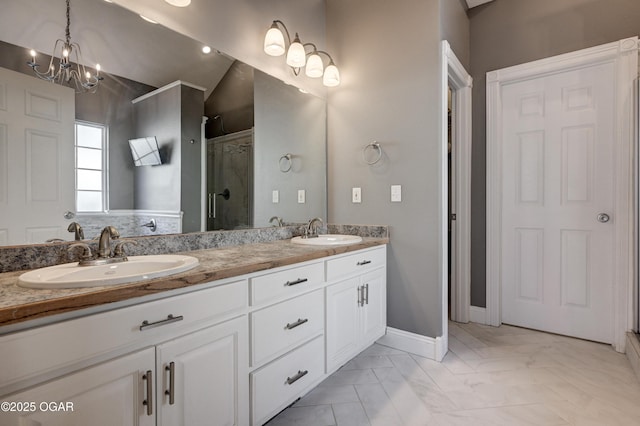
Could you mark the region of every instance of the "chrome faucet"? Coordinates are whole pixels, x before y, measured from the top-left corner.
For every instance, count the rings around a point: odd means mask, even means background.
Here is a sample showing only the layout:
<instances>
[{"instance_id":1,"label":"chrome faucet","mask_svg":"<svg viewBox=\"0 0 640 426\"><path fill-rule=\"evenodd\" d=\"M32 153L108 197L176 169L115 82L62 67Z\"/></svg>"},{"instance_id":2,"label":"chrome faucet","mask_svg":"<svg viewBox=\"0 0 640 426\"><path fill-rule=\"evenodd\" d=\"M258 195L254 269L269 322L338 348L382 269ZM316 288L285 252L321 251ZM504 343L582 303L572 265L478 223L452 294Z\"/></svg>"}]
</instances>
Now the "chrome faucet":
<instances>
[{"instance_id":1,"label":"chrome faucet","mask_svg":"<svg viewBox=\"0 0 640 426\"><path fill-rule=\"evenodd\" d=\"M313 238L318 237L318 227L322 225L323 224L323 220L321 218L317 217L310 220L305 228L305 232L303 238ZM319 221L319 225L317 224Z\"/></svg>"},{"instance_id":2,"label":"chrome faucet","mask_svg":"<svg viewBox=\"0 0 640 426\"><path fill-rule=\"evenodd\" d=\"M114 226L106 226L102 231L99 238L97 258L99 259L103 259L111 257L111 239L116 239L121 236Z\"/></svg>"},{"instance_id":3,"label":"chrome faucet","mask_svg":"<svg viewBox=\"0 0 640 426\"><path fill-rule=\"evenodd\" d=\"M74 236L75 241L79 241L84 240L84 232L82 228L78 222L73 222L69 225L68 230L68 232L74 232L75 234L75 238Z\"/></svg>"},{"instance_id":4,"label":"chrome faucet","mask_svg":"<svg viewBox=\"0 0 640 426\"><path fill-rule=\"evenodd\" d=\"M279 227L283 227L284 225L283 220L281 217L277 216L274 216L269 219L269 223L273 223L274 219L277 223L276 226Z\"/></svg>"}]
</instances>

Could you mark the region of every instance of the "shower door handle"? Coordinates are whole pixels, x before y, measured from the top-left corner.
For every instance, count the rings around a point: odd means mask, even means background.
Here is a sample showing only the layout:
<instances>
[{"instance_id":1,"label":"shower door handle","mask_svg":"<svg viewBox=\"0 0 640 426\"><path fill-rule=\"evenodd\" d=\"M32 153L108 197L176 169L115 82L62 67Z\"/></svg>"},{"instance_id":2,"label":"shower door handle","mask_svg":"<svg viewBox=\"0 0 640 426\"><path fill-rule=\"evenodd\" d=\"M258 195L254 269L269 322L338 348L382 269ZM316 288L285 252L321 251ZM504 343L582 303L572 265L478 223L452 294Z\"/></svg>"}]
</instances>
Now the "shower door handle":
<instances>
[{"instance_id":1,"label":"shower door handle","mask_svg":"<svg viewBox=\"0 0 640 426\"><path fill-rule=\"evenodd\" d=\"M214 193L209 193L208 196L208 218L213 219L217 218L216 217L216 194Z\"/></svg>"}]
</instances>

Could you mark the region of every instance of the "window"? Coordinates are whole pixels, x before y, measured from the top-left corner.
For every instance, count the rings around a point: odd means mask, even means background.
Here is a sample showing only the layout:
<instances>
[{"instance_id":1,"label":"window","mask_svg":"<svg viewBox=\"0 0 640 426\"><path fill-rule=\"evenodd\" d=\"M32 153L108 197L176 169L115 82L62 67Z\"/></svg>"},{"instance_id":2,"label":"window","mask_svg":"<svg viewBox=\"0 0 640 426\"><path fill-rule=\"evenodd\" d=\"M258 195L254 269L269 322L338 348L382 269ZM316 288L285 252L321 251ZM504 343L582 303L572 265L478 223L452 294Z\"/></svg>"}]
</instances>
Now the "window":
<instances>
[{"instance_id":1,"label":"window","mask_svg":"<svg viewBox=\"0 0 640 426\"><path fill-rule=\"evenodd\" d=\"M106 171L106 126L85 122L75 122L75 154L76 212L103 212L107 210L106 201L106 184L107 180Z\"/></svg>"}]
</instances>

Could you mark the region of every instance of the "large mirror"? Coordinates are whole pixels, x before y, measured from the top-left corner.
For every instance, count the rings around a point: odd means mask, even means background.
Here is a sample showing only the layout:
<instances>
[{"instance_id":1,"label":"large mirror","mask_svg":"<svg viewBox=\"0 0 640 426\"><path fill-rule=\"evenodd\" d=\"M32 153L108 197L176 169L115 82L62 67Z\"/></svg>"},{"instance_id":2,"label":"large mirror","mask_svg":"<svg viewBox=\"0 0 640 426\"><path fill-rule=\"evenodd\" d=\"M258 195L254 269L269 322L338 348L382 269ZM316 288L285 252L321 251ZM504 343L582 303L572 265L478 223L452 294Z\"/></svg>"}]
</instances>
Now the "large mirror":
<instances>
[{"instance_id":1,"label":"large mirror","mask_svg":"<svg viewBox=\"0 0 640 426\"><path fill-rule=\"evenodd\" d=\"M272 226L277 216L287 223L304 222L315 216L326 217L326 106L324 100L305 93L214 49L205 54L202 44L151 22L117 5L103 0L71 0L71 39L82 47L83 60L93 74L95 63L101 63L103 79L95 93L83 93L36 78L27 63L31 59L29 49L37 51L36 62L46 70L56 38L64 38L65 0L29 0L4 3L0 21L0 245L39 243L55 239L74 240L75 234L67 230L74 221L82 226L85 238L92 238L107 224L116 226L123 236L128 236ZM135 161L138 156L156 151L160 165Z\"/></svg>"}]
</instances>

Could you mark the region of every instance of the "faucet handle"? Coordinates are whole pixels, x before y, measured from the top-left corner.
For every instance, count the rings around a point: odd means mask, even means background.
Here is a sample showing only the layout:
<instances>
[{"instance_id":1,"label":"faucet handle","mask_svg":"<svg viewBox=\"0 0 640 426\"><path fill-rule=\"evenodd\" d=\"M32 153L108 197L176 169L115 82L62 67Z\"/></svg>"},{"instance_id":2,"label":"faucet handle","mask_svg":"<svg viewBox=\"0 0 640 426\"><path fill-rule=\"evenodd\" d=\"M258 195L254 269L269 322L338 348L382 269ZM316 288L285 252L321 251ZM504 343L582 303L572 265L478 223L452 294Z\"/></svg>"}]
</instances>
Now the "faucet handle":
<instances>
[{"instance_id":1,"label":"faucet handle","mask_svg":"<svg viewBox=\"0 0 640 426\"><path fill-rule=\"evenodd\" d=\"M89 245L85 243L74 243L69 246L68 251L69 252L78 247L84 248L83 249L83 251L80 257L81 260L88 260L93 258L92 254L91 249Z\"/></svg>"},{"instance_id":2,"label":"faucet handle","mask_svg":"<svg viewBox=\"0 0 640 426\"><path fill-rule=\"evenodd\" d=\"M124 247L126 244L137 245L137 242L134 240L123 239L118 241L114 249L114 257L126 257L124 250Z\"/></svg>"}]
</instances>

